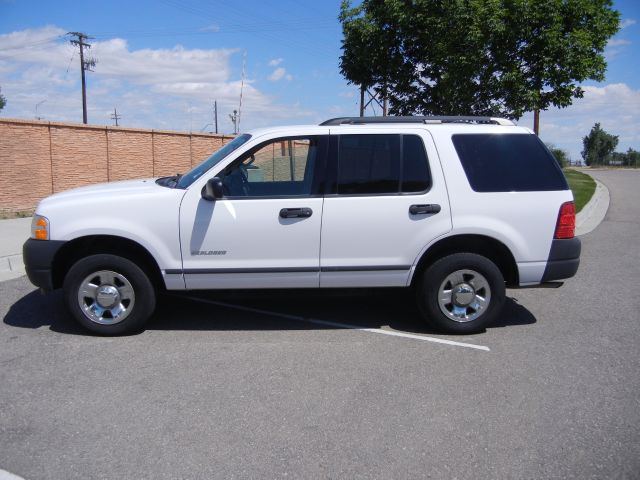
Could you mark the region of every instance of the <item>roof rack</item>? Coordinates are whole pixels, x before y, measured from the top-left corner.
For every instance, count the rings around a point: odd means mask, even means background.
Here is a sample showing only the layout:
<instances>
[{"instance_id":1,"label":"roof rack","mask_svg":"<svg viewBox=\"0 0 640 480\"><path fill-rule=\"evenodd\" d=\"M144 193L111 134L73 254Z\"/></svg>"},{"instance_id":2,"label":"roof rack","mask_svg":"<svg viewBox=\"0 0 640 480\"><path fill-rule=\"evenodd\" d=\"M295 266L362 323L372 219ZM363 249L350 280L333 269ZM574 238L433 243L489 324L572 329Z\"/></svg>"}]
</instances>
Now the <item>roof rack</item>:
<instances>
[{"instance_id":1,"label":"roof rack","mask_svg":"<svg viewBox=\"0 0 640 480\"><path fill-rule=\"evenodd\" d=\"M481 116L385 116L383 117L341 117L330 119L319 124L323 126L369 124L406 123L436 124L449 123L489 124L493 124L507 126L514 126L515 124L510 120L504 118Z\"/></svg>"}]
</instances>

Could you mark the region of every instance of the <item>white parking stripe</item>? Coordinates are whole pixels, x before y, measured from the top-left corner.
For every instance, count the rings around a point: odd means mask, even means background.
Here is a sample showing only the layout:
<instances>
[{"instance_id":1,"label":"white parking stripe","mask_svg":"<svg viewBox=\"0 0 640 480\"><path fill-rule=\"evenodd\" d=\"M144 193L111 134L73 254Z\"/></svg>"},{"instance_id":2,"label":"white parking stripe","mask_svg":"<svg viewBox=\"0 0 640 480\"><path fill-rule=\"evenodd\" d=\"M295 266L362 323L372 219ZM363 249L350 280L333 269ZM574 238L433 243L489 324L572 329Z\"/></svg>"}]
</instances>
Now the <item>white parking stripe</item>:
<instances>
[{"instance_id":1,"label":"white parking stripe","mask_svg":"<svg viewBox=\"0 0 640 480\"><path fill-rule=\"evenodd\" d=\"M189 296L170 295L179 298L183 298L198 302L217 305L229 308L266 315L275 316L291 320L311 323L339 328L359 330L365 332L406 338L461 347L470 348L485 351L490 351L489 347L479 345L420 335L394 331L371 328L365 328L355 325L315 319L286 314L232 304Z\"/></svg>"},{"instance_id":2,"label":"white parking stripe","mask_svg":"<svg viewBox=\"0 0 640 480\"><path fill-rule=\"evenodd\" d=\"M4 470L0 469L0 480L24 480L24 478L16 475Z\"/></svg>"}]
</instances>

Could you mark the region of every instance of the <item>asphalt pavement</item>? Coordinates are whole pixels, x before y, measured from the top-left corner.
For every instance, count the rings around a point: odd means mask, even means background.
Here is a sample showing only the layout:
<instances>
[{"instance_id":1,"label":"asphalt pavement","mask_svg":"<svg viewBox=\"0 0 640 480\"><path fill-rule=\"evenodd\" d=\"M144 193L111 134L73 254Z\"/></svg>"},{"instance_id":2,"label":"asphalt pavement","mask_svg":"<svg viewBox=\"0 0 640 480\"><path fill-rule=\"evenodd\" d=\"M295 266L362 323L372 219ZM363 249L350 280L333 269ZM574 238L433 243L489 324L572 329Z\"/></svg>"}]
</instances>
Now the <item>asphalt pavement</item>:
<instances>
[{"instance_id":1,"label":"asphalt pavement","mask_svg":"<svg viewBox=\"0 0 640 480\"><path fill-rule=\"evenodd\" d=\"M119 338L94 337L77 328L65 312L59 292L42 297L23 276L0 284L0 468L28 479L123 478L570 478L639 478L640 466L640 296L634 294L640 271L640 172L614 171L590 172L609 189L610 206L602 224L584 236L580 272L560 289L509 290L506 308L496 325L475 336L447 336L431 330L421 322L408 292L393 290L350 292L205 293L163 297L154 319L143 333Z\"/></svg>"}]
</instances>

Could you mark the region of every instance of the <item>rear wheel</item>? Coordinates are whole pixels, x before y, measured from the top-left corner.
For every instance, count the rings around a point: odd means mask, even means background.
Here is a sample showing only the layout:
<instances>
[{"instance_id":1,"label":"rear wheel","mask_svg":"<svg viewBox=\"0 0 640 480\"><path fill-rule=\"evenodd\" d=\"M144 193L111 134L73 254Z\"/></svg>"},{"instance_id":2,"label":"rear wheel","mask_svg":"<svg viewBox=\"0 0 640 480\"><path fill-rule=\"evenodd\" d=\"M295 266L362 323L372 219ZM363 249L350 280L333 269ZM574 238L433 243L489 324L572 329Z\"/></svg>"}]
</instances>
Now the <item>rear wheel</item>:
<instances>
[{"instance_id":1,"label":"rear wheel","mask_svg":"<svg viewBox=\"0 0 640 480\"><path fill-rule=\"evenodd\" d=\"M483 329L494 320L501 311L505 298L505 285L502 273L492 261L480 255L469 253L457 253L445 257L435 262L424 271L417 285L416 296L418 306L423 316L428 322L441 329L453 333L473 333Z\"/></svg>"},{"instance_id":2,"label":"rear wheel","mask_svg":"<svg viewBox=\"0 0 640 480\"><path fill-rule=\"evenodd\" d=\"M64 283L64 294L67 305L74 318L84 327L96 333L104 335L117 335L134 331L140 329L151 315L155 307L155 290L147 275L134 263L125 258L114 255L101 254L86 257L76 262L67 273Z\"/></svg>"}]
</instances>

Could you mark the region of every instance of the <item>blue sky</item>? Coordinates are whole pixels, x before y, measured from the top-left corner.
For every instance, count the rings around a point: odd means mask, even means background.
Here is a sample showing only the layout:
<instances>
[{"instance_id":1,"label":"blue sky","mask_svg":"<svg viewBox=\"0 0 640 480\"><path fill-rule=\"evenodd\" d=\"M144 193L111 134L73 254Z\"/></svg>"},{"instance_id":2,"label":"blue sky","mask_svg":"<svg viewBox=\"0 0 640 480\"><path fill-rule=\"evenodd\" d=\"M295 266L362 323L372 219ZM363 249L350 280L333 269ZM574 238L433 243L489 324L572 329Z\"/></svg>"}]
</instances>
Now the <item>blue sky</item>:
<instances>
[{"instance_id":1,"label":"blue sky","mask_svg":"<svg viewBox=\"0 0 640 480\"><path fill-rule=\"evenodd\" d=\"M238 108L244 62L245 66L241 130L274 124L317 123L329 117L358 114L358 89L347 84L338 71L341 31L338 20L339 0L219 1L174 0L136 1L50 1L0 0L0 89L9 102L2 112L3 117L28 118L81 122L79 58L64 33L78 30L94 37L90 54L98 60L95 71L87 74L89 123L110 125L114 106L119 112L123 126L191 131L212 130L212 101L218 99L219 131L228 133L234 128L227 115ZM640 3L636 0L614 2L621 15L624 28L612 39L605 53L610 67L605 82L585 84L587 95L565 110L552 109L541 114L541 138L568 150L572 158L579 158L581 139L598 120L608 132L621 136L619 150L640 147L640 80L638 76L640 29ZM531 115L525 115L518 123L531 126Z\"/></svg>"}]
</instances>

